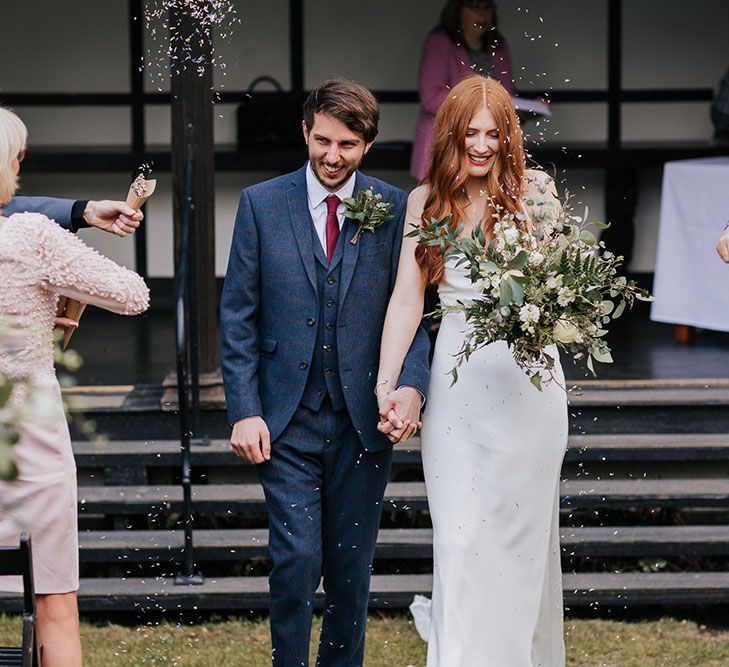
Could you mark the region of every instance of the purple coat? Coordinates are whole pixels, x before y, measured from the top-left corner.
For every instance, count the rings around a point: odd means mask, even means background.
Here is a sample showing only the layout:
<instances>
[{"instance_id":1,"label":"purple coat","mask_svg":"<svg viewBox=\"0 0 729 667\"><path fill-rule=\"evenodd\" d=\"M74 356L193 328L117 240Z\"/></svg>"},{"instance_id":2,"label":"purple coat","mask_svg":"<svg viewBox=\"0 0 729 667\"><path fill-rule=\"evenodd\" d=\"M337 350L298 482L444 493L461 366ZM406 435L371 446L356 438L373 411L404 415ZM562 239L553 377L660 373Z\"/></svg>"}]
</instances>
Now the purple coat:
<instances>
[{"instance_id":1,"label":"purple coat","mask_svg":"<svg viewBox=\"0 0 729 667\"><path fill-rule=\"evenodd\" d=\"M454 43L443 30L439 29L430 33L424 43L420 65L419 82L420 108L413 145L410 170L412 176L419 181L424 177L427 168L435 114L446 97L451 88L473 72L467 49ZM510 53L506 40L502 38L493 55L495 76L511 95L515 95L515 88L513 83Z\"/></svg>"}]
</instances>

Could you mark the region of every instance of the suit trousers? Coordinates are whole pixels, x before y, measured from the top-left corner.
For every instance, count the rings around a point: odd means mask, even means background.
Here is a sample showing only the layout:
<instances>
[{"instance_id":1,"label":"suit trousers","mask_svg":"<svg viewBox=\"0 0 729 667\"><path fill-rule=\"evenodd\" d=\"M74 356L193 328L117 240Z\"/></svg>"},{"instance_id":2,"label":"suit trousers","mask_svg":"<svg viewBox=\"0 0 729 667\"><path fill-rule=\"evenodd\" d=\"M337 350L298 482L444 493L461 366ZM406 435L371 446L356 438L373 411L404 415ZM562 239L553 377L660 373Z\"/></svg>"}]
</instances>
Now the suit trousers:
<instances>
[{"instance_id":1,"label":"suit trousers","mask_svg":"<svg viewBox=\"0 0 729 667\"><path fill-rule=\"evenodd\" d=\"M269 517L269 548L273 566L270 576L270 619L274 666L279 667L307 667L315 593L322 578L325 595L324 615L316 665L323 667L356 667L363 664L365 631L371 568L382 509L382 501L391 466L392 448L368 454L364 449L346 411L335 411L327 397L318 412L300 405L283 433L272 443L270 460L256 467L264 491Z\"/></svg>"}]
</instances>

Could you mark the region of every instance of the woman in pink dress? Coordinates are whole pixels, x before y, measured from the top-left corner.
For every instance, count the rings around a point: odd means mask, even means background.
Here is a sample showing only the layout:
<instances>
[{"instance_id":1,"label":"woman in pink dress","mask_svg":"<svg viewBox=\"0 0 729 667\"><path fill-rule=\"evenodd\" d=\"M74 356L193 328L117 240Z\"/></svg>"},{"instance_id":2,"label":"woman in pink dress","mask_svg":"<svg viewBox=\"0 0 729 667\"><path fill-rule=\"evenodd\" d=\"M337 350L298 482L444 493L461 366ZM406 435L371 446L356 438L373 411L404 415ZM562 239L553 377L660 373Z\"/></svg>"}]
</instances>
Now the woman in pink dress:
<instances>
[{"instance_id":1,"label":"woman in pink dress","mask_svg":"<svg viewBox=\"0 0 729 667\"><path fill-rule=\"evenodd\" d=\"M511 57L507 41L498 29L495 2L491 0L448 0L442 12L439 25L428 35L423 46L418 83L420 99L420 108L413 145L410 173L418 182L425 176L430 150L435 115L451 89L462 80L475 72L498 80L512 97L516 92L512 77Z\"/></svg>"},{"instance_id":2,"label":"woman in pink dress","mask_svg":"<svg viewBox=\"0 0 729 667\"><path fill-rule=\"evenodd\" d=\"M141 277L106 258L41 214L17 213L6 218L0 215L0 321L11 325L11 335L0 341L0 373L12 378L27 380L33 387L33 402L40 396L48 414L28 420L20 429L20 439L13 448L19 475L16 481L0 483L0 545L17 545L21 530L32 533L34 582L37 598L38 636L44 667L81 667L82 660L76 591L79 585L76 470L61 394L54 370L52 334L57 301L60 294L122 314L140 314L148 308L149 292ZM20 164L25 152L27 130L15 113L0 107L0 206L8 202L16 190ZM22 591L20 578L0 577L0 591Z\"/></svg>"}]
</instances>

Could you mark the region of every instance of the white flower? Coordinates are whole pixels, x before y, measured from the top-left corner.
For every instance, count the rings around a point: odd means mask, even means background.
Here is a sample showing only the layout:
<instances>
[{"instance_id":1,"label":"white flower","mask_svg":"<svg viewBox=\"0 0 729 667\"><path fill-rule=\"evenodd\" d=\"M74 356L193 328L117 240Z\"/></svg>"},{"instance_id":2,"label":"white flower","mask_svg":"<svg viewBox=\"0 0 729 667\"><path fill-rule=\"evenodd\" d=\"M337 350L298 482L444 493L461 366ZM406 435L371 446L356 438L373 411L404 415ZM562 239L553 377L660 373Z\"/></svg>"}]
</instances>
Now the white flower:
<instances>
[{"instance_id":1,"label":"white flower","mask_svg":"<svg viewBox=\"0 0 729 667\"><path fill-rule=\"evenodd\" d=\"M519 237L519 233L517 229L513 227L510 227L505 230L503 235L505 240L508 245L512 245L516 243Z\"/></svg>"},{"instance_id":2,"label":"white flower","mask_svg":"<svg viewBox=\"0 0 729 667\"><path fill-rule=\"evenodd\" d=\"M535 252L530 253L528 260L529 265L534 266L539 266L545 259L544 255L537 251L533 251Z\"/></svg>"},{"instance_id":3,"label":"white flower","mask_svg":"<svg viewBox=\"0 0 729 667\"><path fill-rule=\"evenodd\" d=\"M509 316L510 312L510 307L508 306L502 306L500 309L500 314L504 317L505 317Z\"/></svg>"},{"instance_id":4,"label":"white flower","mask_svg":"<svg viewBox=\"0 0 729 667\"><path fill-rule=\"evenodd\" d=\"M569 344L574 342L578 342L578 338L582 339L579 329L571 322L565 319L558 319L555 323L553 329L553 339L564 344Z\"/></svg>"},{"instance_id":5,"label":"white flower","mask_svg":"<svg viewBox=\"0 0 729 667\"><path fill-rule=\"evenodd\" d=\"M519 311L519 319L522 323L521 328L525 331L532 333L534 332L534 326L539 320L541 315L541 311L536 305L530 304L524 304Z\"/></svg>"},{"instance_id":6,"label":"white flower","mask_svg":"<svg viewBox=\"0 0 729 667\"><path fill-rule=\"evenodd\" d=\"M606 250L603 254L604 259L608 260L613 258L614 257L615 257L614 253L611 252Z\"/></svg>"},{"instance_id":7,"label":"white flower","mask_svg":"<svg viewBox=\"0 0 729 667\"><path fill-rule=\"evenodd\" d=\"M566 287L560 288L558 293L557 302L560 306L565 307L575 299L574 292L570 289Z\"/></svg>"},{"instance_id":8,"label":"white flower","mask_svg":"<svg viewBox=\"0 0 729 667\"><path fill-rule=\"evenodd\" d=\"M547 277L546 284L547 288L551 290L555 290L560 288L562 284L563 276L562 274L557 274L559 275Z\"/></svg>"}]
</instances>

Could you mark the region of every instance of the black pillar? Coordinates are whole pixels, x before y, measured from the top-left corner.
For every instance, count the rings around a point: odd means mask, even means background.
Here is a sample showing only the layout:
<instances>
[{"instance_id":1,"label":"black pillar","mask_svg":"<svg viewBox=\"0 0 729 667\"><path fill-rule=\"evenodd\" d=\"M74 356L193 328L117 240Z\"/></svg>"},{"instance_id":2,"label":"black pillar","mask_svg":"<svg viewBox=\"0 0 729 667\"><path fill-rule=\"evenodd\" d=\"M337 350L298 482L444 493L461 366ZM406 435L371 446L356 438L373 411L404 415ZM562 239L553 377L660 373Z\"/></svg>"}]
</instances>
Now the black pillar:
<instances>
[{"instance_id":1,"label":"black pillar","mask_svg":"<svg viewBox=\"0 0 729 667\"><path fill-rule=\"evenodd\" d=\"M214 373L218 367L218 352L217 295L215 275L214 186L213 99L212 54L212 33L192 17L189 1L179 0L170 10L169 20L171 53L172 169L174 229L175 237L175 266L179 261L181 209L186 203L183 199L186 154L190 148L193 156L192 189L194 206L194 255L191 259L195 268L196 282L195 288L198 341L198 359L200 373Z\"/></svg>"}]
</instances>

